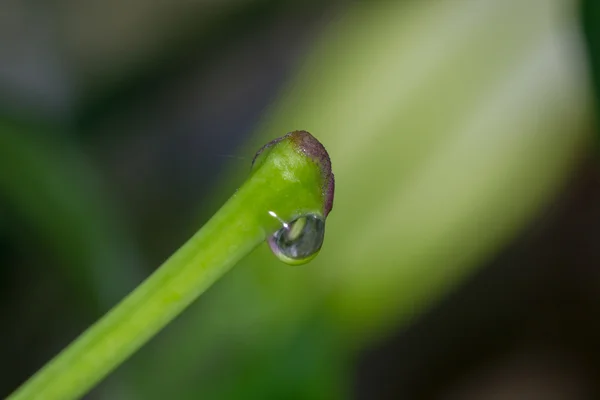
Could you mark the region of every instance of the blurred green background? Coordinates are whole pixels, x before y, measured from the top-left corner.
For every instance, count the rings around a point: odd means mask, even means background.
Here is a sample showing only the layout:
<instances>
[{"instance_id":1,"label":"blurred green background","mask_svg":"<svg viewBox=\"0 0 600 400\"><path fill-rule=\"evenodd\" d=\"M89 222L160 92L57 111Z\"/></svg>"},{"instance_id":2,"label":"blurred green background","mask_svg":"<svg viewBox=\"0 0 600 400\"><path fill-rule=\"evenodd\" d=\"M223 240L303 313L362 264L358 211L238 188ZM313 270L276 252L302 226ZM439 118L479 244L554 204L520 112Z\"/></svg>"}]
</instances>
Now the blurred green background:
<instances>
[{"instance_id":1,"label":"blurred green background","mask_svg":"<svg viewBox=\"0 0 600 400\"><path fill-rule=\"evenodd\" d=\"M600 399L600 324L595 316L600 312L600 184L594 84L600 57L600 8L591 1L557 0L290 1L256 0L25 2L9 0L0 5L0 391L3 398L131 290L198 229L235 190L248 173L253 153L265 142L293 130L307 129L323 142L330 154L336 179L336 198L322 251L315 261L301 268L283 265L263 245L200 298L193 306L86 397L92 399Z\"/></svg>"}]
</instances>

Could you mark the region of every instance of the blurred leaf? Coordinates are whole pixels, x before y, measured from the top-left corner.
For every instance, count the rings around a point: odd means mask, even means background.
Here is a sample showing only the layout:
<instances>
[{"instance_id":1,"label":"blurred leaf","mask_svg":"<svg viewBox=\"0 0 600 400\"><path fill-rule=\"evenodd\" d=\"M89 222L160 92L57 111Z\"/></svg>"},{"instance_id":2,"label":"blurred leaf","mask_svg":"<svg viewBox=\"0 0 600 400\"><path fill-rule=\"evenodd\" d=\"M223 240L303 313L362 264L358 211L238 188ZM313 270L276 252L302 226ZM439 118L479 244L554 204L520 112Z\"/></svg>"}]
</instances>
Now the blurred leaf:
<instances>
[{"instance_id":1,"label":"blurred leaf","mask_svg":"<svg viewBox=\"0 0 600 400\"><path fill-rule=\"evenodd\" d=\"M337 179L336 205L329 221L325 252L311 267L335 315L345 327L362 331L391 323L390 318L402 311L409 312L439 296L468 269L499 248L530 220L561 186L586 141L590 116L585 72L581 67L578 37L573 35L573 4L568 1L495 2L490 0L455 3L412 3L359 5L338 24L336 33L318 49L292 87L259 130L265 138L292 127L304 127L322 139L331 154Z\"/></svg>"},{"instance_id":2,"label":"blurred leaf","mask_svg":"<svg viewBox=\"0 0 600 400\"><path fill-rule=\"evenodd\" d=\"M128 235L123 218L119 216L112 202L105 193L99 178L80 152L61 142L61 136L56 134L57 129L47 124L14 122L5 118L0 120L0 192L28 227L52 246L52 251L60 261L61 271L69 280L78 298L89 302L97 313L104 312L134 287L141 277L140 260L135 244Z\"/></svg>"}]
</instances>

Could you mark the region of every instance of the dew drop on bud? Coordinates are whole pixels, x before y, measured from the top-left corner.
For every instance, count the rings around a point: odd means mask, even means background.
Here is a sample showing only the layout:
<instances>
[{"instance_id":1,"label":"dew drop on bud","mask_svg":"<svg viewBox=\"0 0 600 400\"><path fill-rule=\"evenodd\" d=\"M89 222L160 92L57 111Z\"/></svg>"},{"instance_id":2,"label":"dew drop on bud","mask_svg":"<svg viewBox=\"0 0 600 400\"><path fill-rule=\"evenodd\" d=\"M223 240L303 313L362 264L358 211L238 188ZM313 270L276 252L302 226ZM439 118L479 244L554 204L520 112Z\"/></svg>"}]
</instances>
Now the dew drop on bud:
<instances>
[{"instance_id":1,"label":"dew drop on bud","mask_svg":"<svg viewBox=\"0 0 600 400\"><path fill-rule=\"evenodd\" d=\"M311 260L318 252L323 244L325 229L325 222L320 216L309 214L297 218L291 222L287 223L270 237L268 241L273 253L284 262L291 264L302 264Z\"/></svg>"}]
</instances>

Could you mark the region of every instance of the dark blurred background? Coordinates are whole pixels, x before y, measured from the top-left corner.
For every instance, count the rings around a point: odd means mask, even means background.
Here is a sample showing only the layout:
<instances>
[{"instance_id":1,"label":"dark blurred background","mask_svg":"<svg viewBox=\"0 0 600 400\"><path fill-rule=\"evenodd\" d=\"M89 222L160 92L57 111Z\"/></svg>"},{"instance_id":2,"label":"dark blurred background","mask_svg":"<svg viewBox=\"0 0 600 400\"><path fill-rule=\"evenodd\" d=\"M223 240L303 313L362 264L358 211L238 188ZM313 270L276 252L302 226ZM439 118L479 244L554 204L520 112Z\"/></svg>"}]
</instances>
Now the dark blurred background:
<instances>
[{"instance_id":1,"label":"dark blurred background","mask_svg":"<svg viewBox=\"0 0 600 400\"><path fill-rule=\"evenodd\" d=\"M283 266L262 246L199 299L190 309L86 397L92 399L343 399L600 399L600 270L600 169L595 97L600 67L600 8L593 1L545 0L372 1L292 1L254 0L30 2L7 0L0 5L0 394L6 396L152 272L214 213L246 176L254 151L263 143L294 129L308 129L326 145L332 157L337 193L322 254L306 267Z\"/></svg>"}]
</instances>

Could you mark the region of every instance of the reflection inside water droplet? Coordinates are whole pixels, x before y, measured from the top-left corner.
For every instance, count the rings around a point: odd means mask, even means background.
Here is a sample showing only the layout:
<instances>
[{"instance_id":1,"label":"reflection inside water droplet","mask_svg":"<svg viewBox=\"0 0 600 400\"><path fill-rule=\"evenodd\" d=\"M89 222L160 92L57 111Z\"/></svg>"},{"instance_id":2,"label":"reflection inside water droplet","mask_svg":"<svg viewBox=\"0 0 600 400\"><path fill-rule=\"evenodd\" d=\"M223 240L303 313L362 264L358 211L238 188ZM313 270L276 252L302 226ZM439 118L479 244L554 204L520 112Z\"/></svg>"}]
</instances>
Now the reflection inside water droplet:
<instances>
[{"instance_id":1,"label":"reflection inside water droplet","mask_svg":"<svg viewBox=\"0 0 600 400\"><path fill-rule=\"evenodd\" d=\"M309 214L300 217L291 222L286 224L269 238L269 244L275 255L285 262L292 264L299 264L307 262L317 254L321 247L323 242L325 229L325 223L323 219L316 215Z\"/></svg>"}]
</instances>

